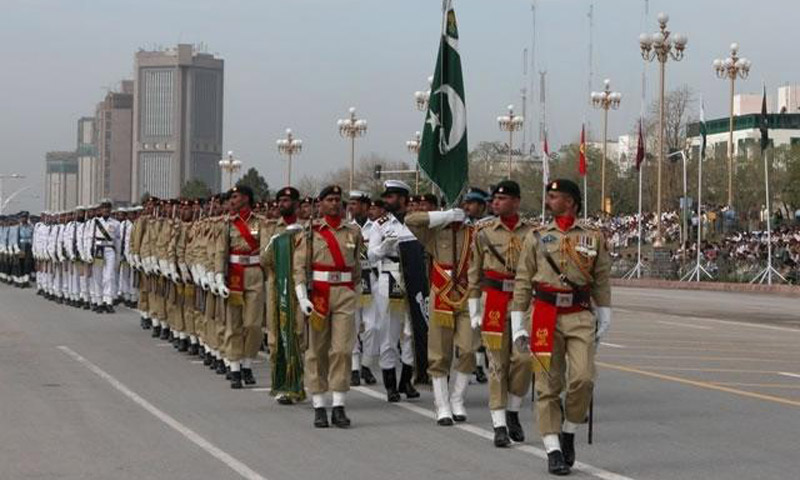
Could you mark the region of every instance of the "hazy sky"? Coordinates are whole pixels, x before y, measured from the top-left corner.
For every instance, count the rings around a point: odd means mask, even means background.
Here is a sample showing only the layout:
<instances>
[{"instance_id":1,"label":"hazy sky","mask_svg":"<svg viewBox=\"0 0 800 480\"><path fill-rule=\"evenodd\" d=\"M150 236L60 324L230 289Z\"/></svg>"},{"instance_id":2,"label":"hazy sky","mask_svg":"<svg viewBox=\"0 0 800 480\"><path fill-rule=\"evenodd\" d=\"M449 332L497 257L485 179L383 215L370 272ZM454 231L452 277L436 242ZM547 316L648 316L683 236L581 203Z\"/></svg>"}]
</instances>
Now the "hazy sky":
<instances>
[{"instance_id":1,"label":"hazy sky","mask_svg":"<svg viewBox=\"0 0 800 480\"><path fill-rule=\"evenodd\" d=\"M348 144L339 137L335 123L353 105L369 123L368 135L356 143L359 154L376 153L398 160L408 160L404 142L422 126L423 115L414 109L412 92L427 88L426 79L433 71L440 30L441 0L0 0L0 104L3 113L0 119L0 173L20 172L29 178L6 182L6 195L25 184L33 187L9 207L41 210L45 151L75 149L77 118L91 114L107 88L132 75L133 55L138 48L202 42L225 60L224 150L234 150L247 166L256 166L274 189L285 181L285 163L276 152L275 141L290 126L304 142L304 151L295 164L295 178L348 164ZM740 92L758 92L763 79L771 92L780 84L800 83L800 65L796 60L800 5L797 0L650 0L650 16L643 25L644 0L537 0L537 70L547 69L548 116L551 150L576 138L584 117L599 127L602 116L586 102L588 74L588 7L595 3L594 89L600 89L604 77L612 78L612 87L623 94L622 108L610 116L610 136L626 133L640 110L642 60L638 48L638 33L657 30L656 14L663 9L670 13L670 29L690 36L685 60L667 65L667 87L685 83L704 95L707 119L727 115L727 85L713 75L711 60L726 54L731 40L740 42L741 54L753 60L752 78L739 84ZM521 107L520 89L527 84L522 71L522 52L531 42L531 0L456 0L471 146L482 140L504 140L495 120L510 102ZM657 91L656 65L648 66L648 97ZM527 117L538 122L538 108Z\"/></svg>"}]
</instances>

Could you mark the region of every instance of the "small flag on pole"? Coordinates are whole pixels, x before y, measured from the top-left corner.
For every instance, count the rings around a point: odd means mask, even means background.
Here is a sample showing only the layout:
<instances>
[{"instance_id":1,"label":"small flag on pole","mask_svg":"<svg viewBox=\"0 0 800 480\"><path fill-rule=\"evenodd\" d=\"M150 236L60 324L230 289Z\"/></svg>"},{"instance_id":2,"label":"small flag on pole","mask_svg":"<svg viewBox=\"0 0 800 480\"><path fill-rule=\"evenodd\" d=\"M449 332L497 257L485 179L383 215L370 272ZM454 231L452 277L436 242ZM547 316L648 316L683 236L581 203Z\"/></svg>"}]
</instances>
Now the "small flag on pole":
<instances>
[{"instance_id":1,"label":"small flag on pole","mask_svg":"<svg viewBox=\"0 0 800 480\"><path fill-rule=\"evenodd\" d=\"M546 131L545 133L542 150L543 152L542 162L543 182L545 185L549 183L549 178L550 174L549 169L549 163L550 155Z\"/></svg>"},{"instance_id":2,"label":"small flag on pole","mask_svg":"<svg viewBox=\"0 0 800 480\"><path fill-rule=\"evenodd\" d=\"M581 134L580 138L579 155L579 163L578 168L580 176L585 176L587 172L586 155L585 130L585 125L582 124Z\"/></svg>"},{"instance_id":3,"label":"small flag on pole","mask_svg":"<svg viewBox=\"0 0 800 480\"><path fill-rule=\"evenodd\" d=\"M642 120L640 117L638 127L638 138L636 155L635 164L636 169L639 170L645 158L645 151L644 138L642 124Z\"/></svg>"},{"instance_id":4,"label":"small flag on pole","mask_svg":"<svg viewBox=\"0 0 800 480\"><path fill-rule=\"evenodd\" d=\"M759 119L759 127L761 135L760 146L762 152L768 148L769 142L769 137L768 133L769 125L767 109L766 87L764 85L763 90L762 104L761 113Z\"/></svg>"},{"instance_id":5,"label":"small flag on pole","mask_svg":"<svg viewBox=\"0 0 800 480\"><path fill-rule=\"evenodd\" d=\"M701 160L704 160L706 155L707 135L707 125L704 116L704 103L701 98L700 112L699 125L701 137Z\"/></svg>"}]
</instances>

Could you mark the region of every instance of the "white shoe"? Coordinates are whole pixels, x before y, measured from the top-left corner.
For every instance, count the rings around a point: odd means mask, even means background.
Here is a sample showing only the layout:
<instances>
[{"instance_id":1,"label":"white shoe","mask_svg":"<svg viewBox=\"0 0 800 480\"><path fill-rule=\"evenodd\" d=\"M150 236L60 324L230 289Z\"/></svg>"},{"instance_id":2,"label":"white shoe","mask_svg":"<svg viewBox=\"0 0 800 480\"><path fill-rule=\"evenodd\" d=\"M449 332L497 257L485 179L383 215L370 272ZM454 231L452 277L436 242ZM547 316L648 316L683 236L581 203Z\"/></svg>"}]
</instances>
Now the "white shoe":
<instances>
[{"instance_id":1,"label":"white shoe","mask_svg":"<svg viewBox=\"0 0 800 480\"><path fill-rule=\"evenodd\" d=\"M442 377L433 377L432 381L437 424L441 426L449 426L453 425L453 417L450 405L448 391L448 378L444 376Z\"/></svg>"}]
</instances>

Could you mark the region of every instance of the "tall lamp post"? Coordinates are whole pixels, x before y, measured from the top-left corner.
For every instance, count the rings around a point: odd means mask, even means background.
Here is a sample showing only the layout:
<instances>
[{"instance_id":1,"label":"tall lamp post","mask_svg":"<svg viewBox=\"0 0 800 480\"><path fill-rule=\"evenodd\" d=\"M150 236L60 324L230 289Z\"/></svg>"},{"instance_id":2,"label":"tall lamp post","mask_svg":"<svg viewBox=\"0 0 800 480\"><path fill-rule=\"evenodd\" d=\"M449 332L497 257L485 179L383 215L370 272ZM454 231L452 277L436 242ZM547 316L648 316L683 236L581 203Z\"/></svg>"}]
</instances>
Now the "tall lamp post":
<instances>
[{"instance_id":1,"label":"tall lamp post","mask_svg":"<svg viewBox=\"0 0 800 480\"><path fill-rule=\"evenodd\" d=\"M4 185L5 179L24 179L25 176L18 174L15 173L11 174L0 174L0 214L2 213L6 205L15 195L21 191L14 192L7 200L4 196Z\"/></svg>"},{"instance_id":2,"label":"tall lamp post","mask_svg":"<svg viewBox=\"0 0 800 480\"><path fill-rule=\"evenodd\" d=\"M366 134L367 130L367 121L363 119L357 119L356 114L356 109L352 106L349 110L349 118L338 120L337 125L338 126L340 135L345 138L349 138L351 142L351 152L349 182L349 190L353 190L354 186L355 151L355 139Z\"/></svg>"},{"instance_id":3,"label":"tall lamp post","mask_svg":"<svg viewBox=\"0 0 800 480\"><path fill-rule=\"evenodd\" d=\"M287 177L287 186L291 186L292 166L292 160L293 156L298 155L302 150L303 143L302 140L295 138L291 129L287 128L286 131L286 137L276 141L279 153L288 156Z\"/></svg>"},{"instance_id":4,"label":"tall lamp post","mask_svg":"<svg viewBox=\"0 0 800 480\"><path fill-rule=\"evenodd\" d=\"M234 173L239 171L242 167L242 162L234 157L233 151L228 151L226 157L222 158L218 163L221 169L228 174L228 189L231 189L233 185L233 177Z\"/></svg>"},{"instance_id":5,"label":"tall lamp post","mask_svg":"<svg viewBox=\"0 0 800 480\"><path fill-rule=\"evenodd\" d=\"M603 130L603 155L601 167L601 212L610 214L610 209L606 209L606 172L607 150L608 113L609 109L616 109L620 106L621 96L620 92L612 92L610 88L610 80L605 78L604 85L604 89L599 92L591 92L591 100L594 107L602 109L604 117Z\"/></svg>"},{"instance_id":6,"label":"tall lamp post","mask_svg":"<svg viewBox=\"0 0 800 480\"><path fill-rule=\"evenodd\" d=\"M522 129L524 122L524 117L520 115L515 115L513 111L513 105L509 105L507 115L499 116L496 118L501 131L507 131L509 134L508 168L508 178L512 178L513 168L513 133Z\"/></svg>"},{"instance_id":7,"label":"tall lamp post","mask_svg":"<svg viewBox=\"0 0 800 480\"><path fill-rule=\"evenodd\" d=\"M729 207L733 207L733 174L734 170L733 159L734 154L733 143L734 119L734 104L735 82L737 78L746 79L749 74L751 63L747 58L738 56L739 47L738 43L733 42L730 46L730 57L723 59L715 59L713 62L713 67L717 77L721 79L730 79L730 108L729 127L728 150L728 199L727 203Z\"/></svg>"},{"instance_id":8,"label":"tall lamp post","mask_svg":"<svg viewBox=\"0 0 800 480\"><path fill-rule=\"evenodd\" d=\"M688 37L682 34L670 32L666 27L670 17L663 12L658 14L659 31L652 34L642 33L639 37L640 48L643 59L648 62L657 60L660 68L659 124L659 145L657 175L657 232L653 247L661 247L663 243L661 220L662 183L662 165L665 153L664 144L665 100L665 67L668 60L680 61L684 56L684 51L688 42Z\"/></svg>"},{"instance_id":9,"label":"tall lamp post","mask_svg":"<svg viewBox=\"0 0 800 480\"><path fill-rule=\"evenodd\" d=\"M416 91L414 94L415 108L420 111L427 111L429 103L431 92L430 86L427 90L423 91ZM432 84L433 77L428 77L428 85Z\"/></svg>"},{"instance_id":10,"label":"tall lamp post","mask_svg":"<svg viewBox=\"0 0 800 480\"><path fill-rule=\"evenodd\" d=\"M406 141L406 146L409 153L413 155L416 160L420 150L421 144L421 134L418 130L414 135L411 140ZM415 194L419 194L419 190L420 176L419 165L416 161L415 176Z\"/></svg>"}]
</instances>

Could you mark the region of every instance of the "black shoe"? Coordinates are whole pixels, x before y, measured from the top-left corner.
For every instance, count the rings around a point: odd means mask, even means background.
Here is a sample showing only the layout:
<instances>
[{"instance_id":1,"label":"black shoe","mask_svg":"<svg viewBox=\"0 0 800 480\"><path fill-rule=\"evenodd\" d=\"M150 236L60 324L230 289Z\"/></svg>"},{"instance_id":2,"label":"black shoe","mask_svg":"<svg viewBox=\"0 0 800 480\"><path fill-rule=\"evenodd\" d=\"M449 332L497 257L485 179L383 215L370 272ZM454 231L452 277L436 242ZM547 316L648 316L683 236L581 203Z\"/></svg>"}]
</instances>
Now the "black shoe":
<instances>
[{"instance_id":1,"label":"black shoe","mask_svg":"<svg viewBox=\"0 0 800 480\"><path fill-rule=\"evenodd\" d=\"M368 367L366 367L362 366L361 371L361 377L367 385L373 385L377 383L377 380Z\"/></svg>"},{"instance_id":2,"label":"black shoe","mask_svg":"<svg viewBox=\"0 0 800 480\"><path fill-rule=\"evenodd\" d=\"M511 441L508 434L508 429L505 427L494 427L494 446L498 448L505 448L511 445Z\"/></svg>"},{"instance_id":3,"label":"black shoe","mask_svg":"<svg viewBox=\"0 0 800 480\"><path fill-rule=\"evenodd\" d=\"M246 386L247 385L255 385L256 381L254 377L252 369L248 368L243 368L242 371L242 378Z\"/></svg>"},{"instance_id":4,"label":"black shoe","mask_svg":"<svg viewBox=\"0 0 800 480\"><path fill-rule=\"evenodd\" d=\"M231 385L230 385L232 389L241 389L243 388L242 381L242 373L241 371L237 371L235 372L231 372Z\"/></svg>"},{"instance_id":5,"label":"black shoe","mask_svg":"<svg viewBox=\"0 0 800 480\"><path fill-rule=\"evenodd\" d=\"M392 403L400 401L400 394L397 390L397 384L396 373L395 369L383 369L382 372L383 377L383 381L387 394L387 400Z\"/></svg>"},{"instance_id":6,"label":"black shoe","mask_svg":"<svg viewBox=\"0 0 800 480\"><path fill-rule=\"evenodd\" d=\"M187 352L189 348L189 339L187 338L182 338L184 339L179 339L178 344L178 351L181 352Z\"/></svg>"},{"instance_id":7,"label":"black shoe","mask_svg":"<svg viewBox=\"0 0 800 480\"><path fill-rule=\"evenodd\" d=\"M294 404L294 402L289 396L284 394L279 394L276 398L277 403L281 405L290 405Z\"/></svg>"},{"instance_id":8,"label":"black shoe","mask_svg":"<svg viewBox=\"0 0 800 480\"><path fill-rule=\"evenodd\" d=\"M563 455L560 450L556 450L547 454L548 458L548 473L559 476L564 476L570 474L570 466L566 463Z\"/></svg>"},{"instance_id":9,"label":"black shoe","mask_svg":"<svg viewBox=\"0 0 800 480\"><path fill-rule=\"evenodd\" d=\"M338 428L346 428L350 427L351 423L350 419L346 416L344 406L337 406L332 408L331 423Z\"/></svg>"},{"instance_id":10,"label":"black shoe","mask_svg":"<svg viewBox=\"0 0 800 480\"><path fill-rule=\"evenodd\" d=\"M203 364L206 366L212 366L214 362L214 358L213 358L211 353L210 352L206 352L204 357Z\"/></svg>"},{"instance_id":11,"label":"black shoe","mask_svg":"<svg viewBox=\"0 0 800 480\"><path fill-rule=\"evenodd\" d=\"M217 359L216 362L216 372L218 375L222 375L226 374L227 369L222 359Z\"/></svg>"},{"instance_id":12,"label":"black shoe","mask_svg":"<svg viewBox=\"0 0 800 480\"><path fill-rule=\"evenodd\" d=\"M188 347L188 352L190 356L197 356L199 353L199 345L197 344L190 344Z\"/></svg>"},{"instance_id":13,"label":"black shoe","mask_svg":"<svg viewBox=\"0 0 800 480\"><path fill-rule=\"evenodd\" d=\"M326 409L323 407L319 408L315 408L314 427L317 428L328 428L329 426L327 414Z\"/></svg>"},{"instance_id":14,"label":"black shoe","mask_svg":"<svg viewBox=\"0 0 800 480\"><path fill-rule=\"evenodd\" d=\"M575 460L575 448L574 443L575 435L568 433L562 433L560 436L560 442L565 463L570 467L574 466Z\"/></svg>"},{"instance_id":15,"label":"black shoe","mask_svg":"<svg viewBox=\"0 0 800 480\"><path fill-rule=\"evenodd\" d=\"M404 364L402 365L401 376L398 391L406 395L407 399L418 398L420 397L420 393L416 390L412 384L413 371L413 367L410 365Z\"/></svg>"},{"instance_id":16,"label":"black shoe","mask_svg":"<svg viewBox=\"0 0 800 480\"><path fill-rule=\"evenodd\" d=\"M170 338L170 334L171 332L169 328L170 327L166 327L162 329L160 337L161 340L167 340Z\"/></svg>"},{"instance_id":17,"label":"black shoe","mask_svg":"<svg viewBox=\"0 0 800 480\"><path fill-rule=\"evenodd\" d=\"M90 310L91 308L91 306L89 302L88 301L84 301L82 308L85 310Z\"/></svg>"},{"instance_id":18,"label":"black shoe","mask_svg":"<svg viewBox=\"0 0 800 480\"><path fill-rule=\"evenodd\" d=\"M488 379L485 372L483 367L481 366L477 366L475 372L474 372L476 380L479 384L483 384L487 383Z\"/></svg>"},{"instance_id":19,"label":"black shoe","mask_svg":"<svg viewBox=\"0 0 800 480\"><path fill-rule=\"evenodd\" d=\"M444 418L437 419L437 425L442 426L452 426L454 425L454 421L452 417L442 417Z\"/></svg>"},{"instance_id":20,"label":"black shoe","mask_svg":"<svg viewBox=\"0 0 800 480\"><path fill-rule=\"evenodd\" d=\"M160 338L161 334L161 327L158 325L154 325L152 331L153 329L151 336L153 338Z\"/></svg>"},{"instance_id":21,"label":"black shoe","mask_svg":"<svg viewBox=\"0 0 800 480\"><path fill-rule=\"evenodd\" d=\"M351 373L350 387L360 386L361 384L360 372L358 370L354 370Z\"/></svg>"},{"instance_id":22,"label":"black shoe","mask_svg":"<svg viewBox=\"0 0 800 480\"><path fill-rule=\"evenodd\" d=\"M106 313L113 314L115 313L115 310L113 306L109 304L108 304L104 306L104 310Z\"/></svg>"},{"instance_id":23,"label":"black shoe","mask_svg":"<svg viewBox=\"0 0 800 480\"><path fill-rule=\"evenodd\" d=\"M225 370L225 376L226 380L232 380L232 372L230 367L226 365Z\"/></svg>"},{"instance_id":24,"label":"black shoe","mask_svg":"<svg viewBox=\"0 0 800 480\"><path fill-rule=\"evenodd\" d=\"M459 415L453 414L453 416L452 417L455 422L462 423L467 421L467 417L464 415Z\"/></svg>"},{"instance_id":25,"label":"black shoe","mask_svg":"<svg viewBox=\"0 0 800 480\"><path fill-rule=\"evenodd\" d=\"M506 411L506 420L510 437L513 441L518 442L524 442L525 438L524 432L520 423L519 418L519 412Z\"/></svg>"}]
</instances>

